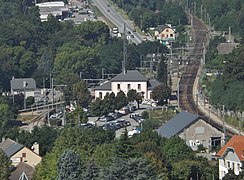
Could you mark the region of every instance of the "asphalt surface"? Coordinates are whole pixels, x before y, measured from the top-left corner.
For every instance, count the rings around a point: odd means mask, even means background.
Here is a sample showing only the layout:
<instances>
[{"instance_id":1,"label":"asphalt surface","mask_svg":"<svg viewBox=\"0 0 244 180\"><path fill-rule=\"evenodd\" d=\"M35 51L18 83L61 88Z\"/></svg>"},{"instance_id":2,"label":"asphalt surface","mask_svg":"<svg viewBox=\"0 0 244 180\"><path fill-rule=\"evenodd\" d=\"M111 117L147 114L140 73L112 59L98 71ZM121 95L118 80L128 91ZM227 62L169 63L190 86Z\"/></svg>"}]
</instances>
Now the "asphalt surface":
<instances>
[{"instance_id":1,"label":"asphalt surface","mask_svg":"<svg viewBox=\"0 0 244 180\"><path fill-rule=\"evenodd\" d=\"M143 40L143 38L139 33L135 32L135 29L130 21L126 20L111 6L107 0L93 0L94 3L104 16L109 20L116 26L119 28L119 32L122 33L124 33L124 24L126 24L126 34L128 39L128 35L129 36L131 41L136 44L138 44L142 42Z\"/></svg>"}]
</instances>

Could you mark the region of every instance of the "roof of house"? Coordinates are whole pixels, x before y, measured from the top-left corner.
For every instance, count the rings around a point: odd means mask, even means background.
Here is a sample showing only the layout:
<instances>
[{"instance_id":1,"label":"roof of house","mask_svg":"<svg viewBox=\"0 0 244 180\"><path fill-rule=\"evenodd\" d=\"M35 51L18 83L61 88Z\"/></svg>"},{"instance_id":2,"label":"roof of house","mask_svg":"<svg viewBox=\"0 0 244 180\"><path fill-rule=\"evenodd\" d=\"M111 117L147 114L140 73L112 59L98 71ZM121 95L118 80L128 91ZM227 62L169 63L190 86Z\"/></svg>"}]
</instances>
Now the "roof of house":
<instances>
[{"instance_id":1,"label":"roof of house","mask_svg":"<svg viewBox=\"0 0 244 180\"><path fill-rule=\"evenodd\" d=\"M10 157L16 153L24 147L23 145L19 144L16 142L8 138L9 139L7 139L4 141L0 143L0 149L2 149L7 156Z\"/></svg>"},{"instance_id":2,"label":"roof of house","mask_svg":"<svg viewBox=\"0 0 244 180\"><path fill-rule=\"evenodd\" d=\"M180 133L181 132L186 128L197 120L198 120L199 116L188 112L182 111L174 117L172 118L166 123L157 129L158 134L162 136L163 137L169 138Z\"/></svg>"},{"instance_id":3,"label":"roof of house","mask_svg":"<svg viewBox=\"0 0 244 180\"><path fill-rule=\"evenodd\" d=\"M160 32L167 28L172 28L170 29L174 30L170 25L164 24L166 25L158 25L155 29L155 31L159 31Z\"/></svg>"},{"instance_id":4,"label":"roof of house","mask_svg":"<svg viewBox=\"0 0 244 180\"><path fill-rule=\"evenodd\" d=\"M234 135L222 148L218 151L217 156L222 157L223 157L223 156L229 148L234 149L235 152L240 160L241 161L243 161L244 160L243 156L244 146L244 136L238 135Z\"/></svg>"},{"instance_id":5,"label":"roof of house","mask_svg":"<svg viewBox=\"0 0 244 180\"><path fill-rule=\"evenodd\" d=\"M20 179L21 175L23 178L24 174L29 180L33 178L32 177L34 172L34 167L31 166L23 162L20 162L14 169L11 173L10 177L8 178L11 180L16 180Z\"/></svg>"},{"instance_id":6,"label":"roof of house","mask_svg":"<svg viewBox=\"0 0 244 180\"><path fill-rule=\"evenodd\" d=\"M227 54L231 53L233 49L238 47L240 43L221 43L217 46L218 54Z\"/></svg>"},{"instance_id":7,"label":"roof of house","mask_svg":"<svg viewBox=\"0 0 244 180\"><path fill-rule=\"evenodd\" d=\"M25 89L27 90L32 89L36 89L36 83L34 79L32 78L15 78L10 81L11 85L11 89L16 90L24 90L24 82L26 82L27 83Z\"/></svg>"},{"instance_id":8,"label":"roof of house","mask_svg":"<svg viewBox=\"0 0 244 180\"><path fill-rule=\"evenodd\" d=\"M147 77L146 79L138 70L127 70L126 73L123 73L123 72L119 74L113 78L112 77L111 82L145 82L147 81Z\"/></svg>"},{"instance_id":9,"label":"roof of house","mask_svg":"<svg viewBox=\"0 0 244 180\"><path fill-rule=\"evenodd\" d=\"M161 82L156 79L150 79L148 82L148 90L152 90L159 85L163 83Z\"/></svg>"},{"instance_id":10,"label":"roof of house","mask_svg":"<svg viewBox=\"0 0 244 180\"><path fill-rule=\"evenodd\" d=\"M100 84L100 85L95 87L95 90L106 90L111 91L111 82L110 81L106 81Z\"/></svg>"}]
</instances>

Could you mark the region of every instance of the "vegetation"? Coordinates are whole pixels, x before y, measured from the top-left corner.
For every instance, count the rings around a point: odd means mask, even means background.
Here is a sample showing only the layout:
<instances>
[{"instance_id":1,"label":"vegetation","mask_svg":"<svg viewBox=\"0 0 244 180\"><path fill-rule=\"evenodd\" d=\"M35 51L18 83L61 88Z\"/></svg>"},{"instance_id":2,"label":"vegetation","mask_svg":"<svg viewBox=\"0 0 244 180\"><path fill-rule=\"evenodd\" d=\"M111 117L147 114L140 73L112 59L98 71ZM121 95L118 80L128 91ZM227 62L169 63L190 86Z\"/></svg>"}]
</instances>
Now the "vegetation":
<instances>
[{"instance_id":1,"label":"vegetation","mask_svg":"<svg viewBox=\"0 0 244 180\"><path fill-rule=\"evenodd\" d=\"M186 15L182 7L183 6L180 6L178 2L174 1L166 1L154 0L148 1L146 0L136 1L116 0L112 0L113 2L117 4L119 8L121 8L126 11L130 18L132 20L136 23L135 24L143 30L147 32L150 27L155 27L158 25L168 24L172 24L176 26L179 26L187 24L187 20Z\"/></svg>"},{"instance_id":2,"label":"vegetation","mask_svg":"<svg viewBox=\"0 0 244 180\"><path fill-rule=\"evenodd\" d=\"M67 127L62 130L59 137L57 138L51 151L49 151L41 163L36 169L34 177L36 179L56 179L62 171L66 168L66 172L73 170L74 173L79 171L84 180L89 178L100 179L156 179L163 176L163 179L172 178L187 177L191 178L198 176L202 178L213 177L214 172L214 168L210 165L206 159L201 159L197 158L189 147L185 143L182 139L178 138L163 139L154 131L150 128L143 129L141 135L135 135L131 138L128 138L126 133L119 138L114 140L114 132L110 131L106 131L99 128L89 128ZM73 155L67 157L67 151L64 150L72 150L72 154L75 152L76 159L80 159L80 166L74 165L68 162L73 161ZM181 171L180 167L184 167Z\"/></svg>"},{"instance_id":3,"label":"vegetation","mask_svg":"<svg viewBox=\"0 0 244 180\"><path fill-rule=\"evenodd\" d=\"M0 175L0 179L7 180L9 176L10 173L9 168L10 164L10 160L0 148L0 163L1 161L0 166L0 173L1 171Z\"/></svg>"}]
</instances>

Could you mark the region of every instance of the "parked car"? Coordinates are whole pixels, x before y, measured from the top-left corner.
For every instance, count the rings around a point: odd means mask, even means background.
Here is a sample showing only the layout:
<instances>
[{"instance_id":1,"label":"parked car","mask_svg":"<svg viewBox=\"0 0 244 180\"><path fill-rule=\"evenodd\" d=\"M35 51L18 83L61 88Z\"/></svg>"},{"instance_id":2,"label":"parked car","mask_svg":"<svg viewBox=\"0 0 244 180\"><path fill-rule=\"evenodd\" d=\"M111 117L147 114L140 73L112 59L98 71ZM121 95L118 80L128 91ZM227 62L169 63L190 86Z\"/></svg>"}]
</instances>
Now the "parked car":
<instances>
[{"instance_id":1,"label":"parked car","mask_svg":"<svg viewBox=\"0 0 244 180\"><path fill-rule=\"evenodd\" d=\"M101 116L98 120L102 122L105 122L114 120L115 119L111 116Z\"/></svg>"}]
</instances>

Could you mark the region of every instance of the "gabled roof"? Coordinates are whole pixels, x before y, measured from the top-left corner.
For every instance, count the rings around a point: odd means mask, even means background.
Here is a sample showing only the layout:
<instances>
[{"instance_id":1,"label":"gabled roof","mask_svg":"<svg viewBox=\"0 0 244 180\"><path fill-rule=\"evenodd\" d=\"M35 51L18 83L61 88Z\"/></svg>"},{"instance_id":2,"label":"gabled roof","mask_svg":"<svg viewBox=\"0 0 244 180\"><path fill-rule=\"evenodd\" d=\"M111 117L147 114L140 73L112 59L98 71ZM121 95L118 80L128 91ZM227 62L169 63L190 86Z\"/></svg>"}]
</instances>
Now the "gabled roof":
<instances>
[{"instance_id":1,"label":"gabled roof","mask_svg":"<svg viewBox=\"0 0 244 180\"><path fill-rule=\"evenodd\" d=\"M7 139L4 141L0 143L0 149L2 149L7 156L10 157L15 154L24 147L23 145L19 144L16 142L8 138L9 139Z\"/></svg>"},{"instance_id":2,"label":"gabled roof","mask_svg":"<svg viewBox=\"0 0 244 180\"><path fill-rule=\"evenodd\" d=\"M156 79L150 79L148 82L148 90L152 90L156 87L162 84L162 82L161 82Z\"/></svg>"},{"instance_id":3,"label":"gabled roof","mask_svg":"<svg viewBox=\"0 0 244 180\"><path fill-rule=\"evenodd\" d=\"M127 70L126 74L125 72L124 74L123 72L119 74L113 78L112 77L111 82L146 82L147 80L139 71L135 70Z\"/></svg>"},{"instance_id":4,"label":"gabled roof","mask_svg":"<svg viewBox=\"0 0 244 180\"><path fill-rule=\"evenodd\" d=\"M164 24L166 25L159 25L155 28L155 32L156 31L162 32L164 29L169 28L173 30L174 30L170 25Z\"/></svg>"},{"instance_id":5,"label":"gabled roof","mask_svg":"<svg viewBox=\"0 0 244 180\"><path fill-rule=\"evenodd\" d=\"M100 84L100 85L95 87L95 90L106 90L111 91L111 82L110 81L106 81Z\"/></svg>"},{"instance_id":6,"label":"gabled roof","mask_svg":"<svg viewBox=\"0 0 244 180\"><path fill-rule=\"evenodd\" d=\"M172 118L166 123L157 129L158 134L162 136L163 137L169 138L178 134L184 130L186 128L192 124L196 121L198 120L199 116L188 112L182 111L174 117Z\"/></svg>"},{"instance_id":7,"label":"gabled roof","mask_svg":"<svg viewBox=\"0 0 244 180\"><path fill-rule=\"evenodd\" d=\"M28 180L32 179L32 178L34 171L34 167L31 166L23 162L20 162L12 172L9 178L11 180L17 180L22 179L20 180L27 179L27 180L30 179Z\"/></svg>"},{"instance_id":8,"label":"gabled roof","mask_svg":"<svg viewBox=\"0 0 244 180\"><path fill-rule=\"evenodd\" d=\"M226 151L230 148L234 149L235 152L240 160L241 161L243 161L244 159L243 157L244 153L243 155L244 147L244 136L236 135L234 135L222 148L218 151L217 156L222 157L223 157Z\"/></svg>"},{"instance_id":9,"label":"gabled roof","mask_svg":"<svg viewBox=\"0 0 244 180\"><path fill-rule=\"evenodd\" d=\"M16 79L17 78L13 79L10 81L11 85L11 89L16 90L24 90L24 82L26 82L27 83L25 89L27 90L32 89L36 89L36 83L34 79L32 78L18 78Z\"/></svg>"}]
</instances>

